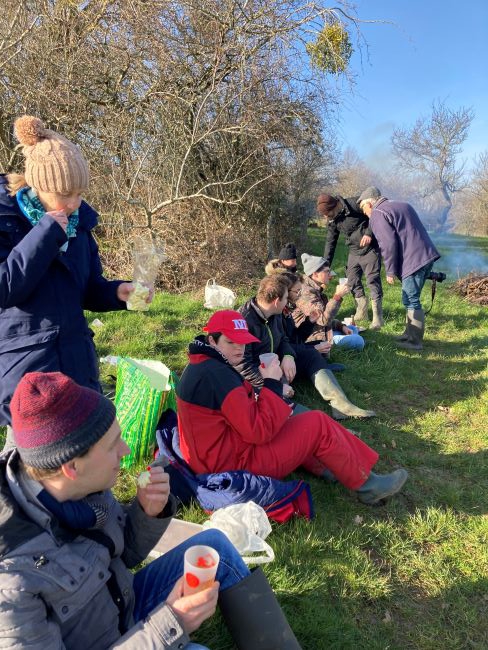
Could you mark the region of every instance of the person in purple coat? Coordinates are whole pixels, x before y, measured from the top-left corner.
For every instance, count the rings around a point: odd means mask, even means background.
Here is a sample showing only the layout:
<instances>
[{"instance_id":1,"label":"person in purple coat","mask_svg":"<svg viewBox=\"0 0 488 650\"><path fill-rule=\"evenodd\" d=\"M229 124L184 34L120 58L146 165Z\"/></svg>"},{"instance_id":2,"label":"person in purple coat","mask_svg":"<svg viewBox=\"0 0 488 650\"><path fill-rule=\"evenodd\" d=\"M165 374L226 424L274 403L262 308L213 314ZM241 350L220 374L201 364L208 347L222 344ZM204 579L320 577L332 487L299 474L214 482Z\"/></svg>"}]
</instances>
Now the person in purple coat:
<instances>
[{"instance_id":1,"label":"person in purple coat","mask_svg":"<svg viewBox=\"0 0 488 650\"><path fill-rule=\"evenodd\" d=\"M360 208L370 220L370 226L379 244L385 267L387 283L393 284L395 276L402 281L402 301L407 311L405 332L397 339L399 346L408 349L421 350L425 326L425 314L420 301L421 291L432 270L434 262L440 258L440 254L433 243L414 208L406 202L392 201L383 196L377 187L369 187L359 195L358 203Z\"/></svg>"},{"instance_id":2,"label":"person in purple coat","mask_svg":"<svg viewBox=\"0 0 488 650\"><path fill-rule=\"evenodd\" d=\"M97 224L97 213L81 199L89 184L88 163L77 146L63 136L44 127L40 119L24 115L15 121L14 132L22 147L25 163L23 174L0 174L0 425L10 425L10 401L17 384L25 373L33 371L61 371L81 385L100 391L98 365L92 333L86 322L83 310L104 311L125 309L127 300L133 290L133 283L117 280L110 281L104 278L97 246L91 231ZM7 429L6 449L13 444L10 427Z\"/></svg>"}]
</instances>

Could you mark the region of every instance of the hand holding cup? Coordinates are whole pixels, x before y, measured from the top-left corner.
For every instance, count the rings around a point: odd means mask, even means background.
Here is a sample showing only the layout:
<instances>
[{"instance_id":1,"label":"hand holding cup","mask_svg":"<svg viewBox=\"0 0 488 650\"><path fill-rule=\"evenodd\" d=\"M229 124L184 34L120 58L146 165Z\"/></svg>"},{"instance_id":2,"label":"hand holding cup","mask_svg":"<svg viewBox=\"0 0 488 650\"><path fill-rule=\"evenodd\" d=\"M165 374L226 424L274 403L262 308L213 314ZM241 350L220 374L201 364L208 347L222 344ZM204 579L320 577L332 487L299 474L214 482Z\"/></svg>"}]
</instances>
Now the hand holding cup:
<instances>
[{"instance_id":1,"label":"hand holding cup","mask_svg":"<svg viewBox=\"0 0 488 650\"><path fill-rule=\"evenodd\" d=\"M279 362L279 358L277 354L272 352L270 353L264 353L259 356L260 363L259 370L263 378L270 378L280 380L283 373Z\"/></svg>"}]
</instances>

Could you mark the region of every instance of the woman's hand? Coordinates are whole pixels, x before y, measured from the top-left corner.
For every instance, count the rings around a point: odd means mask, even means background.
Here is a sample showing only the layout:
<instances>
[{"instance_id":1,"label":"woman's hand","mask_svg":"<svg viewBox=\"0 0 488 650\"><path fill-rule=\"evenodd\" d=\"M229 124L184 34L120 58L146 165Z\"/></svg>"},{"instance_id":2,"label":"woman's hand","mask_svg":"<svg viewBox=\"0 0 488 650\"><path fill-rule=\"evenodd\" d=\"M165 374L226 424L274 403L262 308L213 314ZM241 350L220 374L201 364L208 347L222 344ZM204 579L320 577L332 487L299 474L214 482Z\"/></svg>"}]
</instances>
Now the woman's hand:
<instances>
[{"instance_id":1,"label":"woman's hand","mask_svg":"<svg viewBox=\"0 0 488 650\"><path fill-rule=\"evenodd\" d=\"M350 287L346 284L344 285L337 285L336 290L335 288L334 296L337 296L341 298L345 295L350 292Z\"/></svg>"},{"instance_id":2,"label":"woman's hand","mask_svg":"<svg viewBox=\"0 0 488 650\"><path fill-rule=\"evenodd\" d=\"M202 623L213 615L216 609L220 585L217 581L210 587L195 594L183 596L183 578L180 578L177 582L168 596L166 601L172 608L179 618L186 633L190 634L194 631L199 628Z\"/></svg>"},{"instance_id":3,"label":"woman's hand","mask_svg":"<svg viewBox=\"0 0 488 650\"><path fill-rule=\"evenodd\" d=\"M48 215L53 219L61 226L64 232L68 231L67 230L68 222L68 217L65 211L61 210L57 210L44 213Z\"/></svg>"},{"instance_id":4,"label":"woman's hand","mask_svg":"<svg viewBox=\"0 0 488 650\"><path fill-rule=\"evenodd\" d=\"M291 383L295 377L296 373L296 366L294 358L290 356L285 355L281 363L281 368L286 379L288 383Z\"/></svg>"},{"instance_id":5,"label":"woman's hand","mask_svg":"<svg viewBox=\"0 0 488 650\"><path fill-rule=\"evenodd\" d=\"M330 351L332 347L332 343L328 341L321 341L321 342L315 345L314 347L319 353L324 354L328 354Z\"/></svg>"},{"instance_id":6,"label":"woman's hand","mask_svg":"<svg viewBox=\"0 0 488 650\"><path fill-rule=\"evenodd\" d=\"M290 398L294 396L294 391L292 387L291 386L287 384L283 384L283 389L282 391L283 397Z\"/></svg>"},{"instance_id":7,"label":"woman's hand","mask_svg":"<svg viewBox=\"0 0 488 650\"><path fill-rule=\"evenodd\" d=\"M131 293L135 290L135 285L131 282L122 282L117 289L117 297L120 301L127 302L130 298ZM154 295L154 288L150 286L149 292L145 300L148 304L152 302Z\"/></svg>"},{"instance_id":8,"label":"woman's hand","mask_svg":"<svg viewBox=\"0 0 488 650\"><path fill-rule=\"evenodd\" d=\"M168 501L170 490L169 474L165 473L163 468L159 466L149 468L151 480L145 488L138 487L137 492L137 497L143 509L148 516L158 516L164 509Z\"/></svg>"}]
</instances>

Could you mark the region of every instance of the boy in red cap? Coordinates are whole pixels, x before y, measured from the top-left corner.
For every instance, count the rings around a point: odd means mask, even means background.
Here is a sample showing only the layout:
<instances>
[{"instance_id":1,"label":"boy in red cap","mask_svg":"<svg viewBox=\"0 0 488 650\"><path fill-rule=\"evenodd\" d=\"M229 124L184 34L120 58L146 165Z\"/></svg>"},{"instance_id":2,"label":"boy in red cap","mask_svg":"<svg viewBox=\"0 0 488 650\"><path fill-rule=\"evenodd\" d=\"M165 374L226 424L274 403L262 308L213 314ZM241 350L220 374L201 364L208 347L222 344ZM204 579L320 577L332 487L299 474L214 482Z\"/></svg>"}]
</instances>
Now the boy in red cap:
<instances>
[{"instance_id":1,"label":"boy in red cap","mask_svg":"<svg viewBox=\"0 0 488 650\"><path fill-rule=\"evenodd\" d=\"M248 330L246 322L238 311L227 310L214 313L203 329L207 336L199 336L189 345L189 361L177 388L178 421L181 450L185 459L196 473L243 470L280 479L301 466L317 476L329 477L331 473L347 488L357 491L360 501L369 504L374 504L400 491L408 476L403 468L386 475L378 475L370 471L378 459L378 454L341 425L320 411L312 411L292 416L292 406L283 399L281 379L282 371L277 360L266 367L259 367L264 383L257 397L253 388L234 368L242 361L246 344L258 341Z\"/></svg>"}]
</instances>

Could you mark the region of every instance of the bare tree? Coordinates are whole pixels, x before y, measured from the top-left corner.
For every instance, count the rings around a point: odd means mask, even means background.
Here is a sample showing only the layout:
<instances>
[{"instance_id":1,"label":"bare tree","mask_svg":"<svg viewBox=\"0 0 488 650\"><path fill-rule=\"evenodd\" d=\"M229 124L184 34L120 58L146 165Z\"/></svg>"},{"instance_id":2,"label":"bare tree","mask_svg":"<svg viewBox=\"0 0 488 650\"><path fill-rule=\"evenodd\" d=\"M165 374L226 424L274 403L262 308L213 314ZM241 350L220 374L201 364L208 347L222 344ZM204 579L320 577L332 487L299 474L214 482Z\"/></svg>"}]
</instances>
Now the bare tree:
<instances>
[{"instance_id":1,"label":"bare tree","mask_svg":"<svg viewBox=\"0 0 488 650\"><path fill-rule=\"evenodd\" d=\"M264 255L266 219L271 209L300 212L302 206L286 200L293 192L293 169L301 166L301 184L306 187L314 165L300 163L308 146L314 147L313 159L322 146L320 113L334 95L323 71L307 65L306 41L314 39L328 23L355 26L355 16L342 1L333 9L326 1L260 0L31 0L20 3L8 0L0 15L0 34L22 34L21 48L9 36L7 56L0 55L0 164L5 170L20 167L20 159L16 157L10 124L23 112L37 114L52 128L61 130L81 145L90 161L93 181L89 197L101 210L105 238L103 249L127 259L124 249L134 229L165 237L174 267L167 263L168 283L176 281L177 267L192 278L196 268L205 268L204 258L215 258L222 248L218 231L236 238L236 251L250 249L249 258ZM254 240L262 235L261 248Z\"/></svg>"},{"instance_id":2,"label":"bare tree","mask_svg":"<svg viewBox=\"0 0 488 650\"><path fill-rule=\"evenodd\" d=\"M476 158L474 167L470 176L470 181L465 190L459 194L458 200L456 200L453 209L453 213L455 217L455 231L461 233L471 235L488 236L488 151L485 151Z\"/></svg>"},{"instance_id":3,"label":"bare tree","mask_svg":"<svg viewBox=\"0 0 488 650\"><path fill-rule=\"evenodd\" d=\"M423 178L425 186L425 195L439 193L443 199L443 205L438 220L438 229L445 229L452 204L452 195L465 187L465 163L458 163L458 157L462 150L462 146L467 137L474 114L473 109L464 107L454 110L446 106L443 101L433 102L431 116L419 118L411 128L395 128L392 138L393 151L398 158L401 168Z\"/></svg>"}]
</instances>

